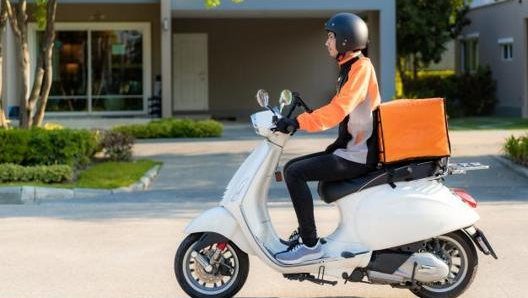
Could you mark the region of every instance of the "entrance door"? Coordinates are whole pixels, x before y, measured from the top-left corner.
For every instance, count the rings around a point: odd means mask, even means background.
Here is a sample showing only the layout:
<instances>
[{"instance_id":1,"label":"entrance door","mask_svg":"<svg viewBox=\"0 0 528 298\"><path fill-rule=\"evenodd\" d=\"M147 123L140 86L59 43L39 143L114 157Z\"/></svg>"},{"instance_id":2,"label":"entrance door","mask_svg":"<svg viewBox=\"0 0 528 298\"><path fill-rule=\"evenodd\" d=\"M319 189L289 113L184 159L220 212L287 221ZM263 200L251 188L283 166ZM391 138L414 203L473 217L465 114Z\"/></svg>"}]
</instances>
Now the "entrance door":
<instances>
[{"instance_id":1,"label":"entrance door","mask_svg":"<svg viewBox=\"0 0 528 298\"><path fill-rule=\"evenodd\" d=\"M208 65L207 38L207 34L191 34L173 34L173 112L192 111L204 111L208 110Z\"/></svg>"}]
</instances>

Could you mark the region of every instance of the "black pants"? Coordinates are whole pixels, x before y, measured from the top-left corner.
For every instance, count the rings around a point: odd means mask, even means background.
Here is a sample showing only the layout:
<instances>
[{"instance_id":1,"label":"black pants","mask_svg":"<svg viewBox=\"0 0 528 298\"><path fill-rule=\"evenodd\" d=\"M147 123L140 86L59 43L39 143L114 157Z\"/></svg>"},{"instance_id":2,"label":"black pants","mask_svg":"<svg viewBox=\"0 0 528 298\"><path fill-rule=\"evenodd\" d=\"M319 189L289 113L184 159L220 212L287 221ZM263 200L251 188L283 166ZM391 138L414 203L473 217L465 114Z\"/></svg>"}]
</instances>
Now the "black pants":
<instances>
[{"instance_id":1,"label":"black pants","mask_svg":"<svg viewBox=\"0 0 528 298\"><path fill-rule=\"evenodd\" d=\"M314 206L311 193L307 183L309 181L333 181L349 179L364 175L375 168L372 166L353 162L327 152L319 152L290 160L284 167L284 172L286 184L291 197L298 221L300 235L304 243L312 247L317 241L317 234L314 217Z\"/></svg>"}]
</instances>

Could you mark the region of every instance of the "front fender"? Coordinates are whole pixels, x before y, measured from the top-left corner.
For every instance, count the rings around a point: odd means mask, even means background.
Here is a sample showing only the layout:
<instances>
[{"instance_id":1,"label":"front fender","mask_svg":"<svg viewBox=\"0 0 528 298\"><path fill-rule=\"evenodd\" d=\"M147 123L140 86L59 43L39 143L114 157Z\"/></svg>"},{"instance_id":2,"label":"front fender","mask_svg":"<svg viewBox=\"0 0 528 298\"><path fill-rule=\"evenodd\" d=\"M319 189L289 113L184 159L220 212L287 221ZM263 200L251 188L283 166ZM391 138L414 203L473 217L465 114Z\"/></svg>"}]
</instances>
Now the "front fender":
<instances>
[{"instance_id":1,"label":"front fender","mask_svg":"<svg viewBox=\"0 0 528 298\"><path fill-rule=\"evenodd\" d=\"M219 234L227 238L239 247L243 251L250 255L254 255L253 250L246 239L239 225L233 216L223 207L215 207L204 212L197 217L188 224L184 231L189 234L195 233L214 232Z\"/></svg>"}]
</instances>

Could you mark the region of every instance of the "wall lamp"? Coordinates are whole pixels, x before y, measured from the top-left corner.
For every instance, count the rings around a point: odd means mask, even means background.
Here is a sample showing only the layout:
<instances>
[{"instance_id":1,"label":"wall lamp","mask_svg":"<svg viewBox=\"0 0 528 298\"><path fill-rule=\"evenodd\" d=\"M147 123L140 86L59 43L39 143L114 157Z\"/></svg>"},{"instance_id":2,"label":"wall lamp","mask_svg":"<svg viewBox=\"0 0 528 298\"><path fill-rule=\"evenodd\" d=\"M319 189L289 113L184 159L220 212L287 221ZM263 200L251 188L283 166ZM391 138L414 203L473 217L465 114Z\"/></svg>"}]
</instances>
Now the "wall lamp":
<instances>
[{"instance_id":1,"label":"wall lamp","mask_svg":"<svg viewBox=\"0 0 528 298\"><path fill-rule=\"evenodd\" d=\"M170 27L169 29L169 19L167 18L163 18L162 23L162 27L163 31L169 31Z\"/></svg>"}]
</instances>

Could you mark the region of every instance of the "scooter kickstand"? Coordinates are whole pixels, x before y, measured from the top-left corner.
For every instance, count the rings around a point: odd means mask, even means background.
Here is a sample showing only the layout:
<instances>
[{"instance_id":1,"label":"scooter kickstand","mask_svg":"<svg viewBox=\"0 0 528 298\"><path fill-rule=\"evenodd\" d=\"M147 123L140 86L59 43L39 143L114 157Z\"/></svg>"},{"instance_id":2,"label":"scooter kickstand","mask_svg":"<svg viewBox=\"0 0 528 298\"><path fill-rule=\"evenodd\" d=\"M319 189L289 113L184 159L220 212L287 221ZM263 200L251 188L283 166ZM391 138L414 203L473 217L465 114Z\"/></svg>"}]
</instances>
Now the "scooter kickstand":
<instances>
[{"instance_id":1,"label":"scooter kickstand","mask_svg":"<svg viewBox=\"0 0 528 298\"><path fill-rule=\"evenodd\" d=\"M315 276L308 273L288 274L283 274L284 277L290 280L297 280L302 282L302 281L306 280L312 282L316 284L323 285L328 284L334 286L338 283L337 281L333 281L325 280L324 278L325 268L324 266L320 266L317 278Z\"/></svg>"}]
</instances>

